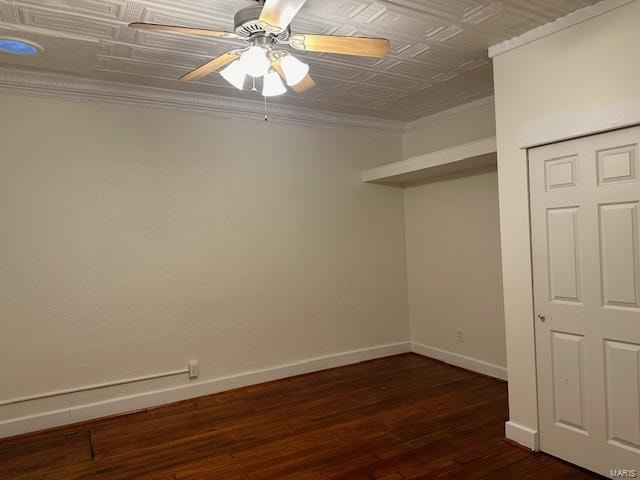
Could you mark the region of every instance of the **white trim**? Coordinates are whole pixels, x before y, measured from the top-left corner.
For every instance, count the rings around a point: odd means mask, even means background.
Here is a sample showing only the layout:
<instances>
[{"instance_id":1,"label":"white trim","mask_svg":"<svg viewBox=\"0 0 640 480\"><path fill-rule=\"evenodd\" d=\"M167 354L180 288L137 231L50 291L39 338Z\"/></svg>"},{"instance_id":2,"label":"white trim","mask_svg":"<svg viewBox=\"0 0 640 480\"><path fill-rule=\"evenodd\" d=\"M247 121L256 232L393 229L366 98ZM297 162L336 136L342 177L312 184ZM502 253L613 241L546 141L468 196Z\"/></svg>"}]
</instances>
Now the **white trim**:
<instances>
[{"instance_id":1,"label":"white trim","mask_svg":"<svg viewBox=\"0 0 640 480\"><path fill-rule=\"evenodd\" d=\"M495 97L492 95L483 98L438 112L411 122L407 126L407 130L413 130L431 122L470 111L495 102Z\"/></svg>"},{"instance_id":2,"label":"white trim","mask_svg":"<svg viewBox=\"0 0 640 480\"><path fill-rule=\"evenodd\" d=\"M303 374L409 352L411 352L411 342L400 342L307 359L302 361L261 370L252 371L220 378L199 381L184 385L115 398L99 402L7 420L0 422L0 438L13 436L44 429L57 427L74 423L161 405L229 390Z\"/></svg>"},{"instance_id":3,"label":"white trim","mask_svg":"<svg viewBox=\"0 0 640 480\"><path fill-rule=\"evenodd\" d=\"M367 170L362 172L362 181L372 183L393 184L401 186L413 181L445 175L462 171L476 169L496 164L497 141L495 136L426 154Z\"/></svg>"},{"instance_id":4,"label":"white trim","mask_svg":"<svg viewBox=\"0 0 640 480\"><path fill-rule=\"evenodd\" d=\"M599 133L616 129L628 127L640 124L640 93L637 95L623 102L585 110L567 115L562 115L527 125L518 131L518 146L523 149Z\"/></svg>"},{"instance_id":5,"label":"white trim","mask_svg":"<svg viewBox=\"0 0 640 480\"><path fill-rule=\"evenodd\" d=\"M596 4L580 9L552 22L546 24L533 29L521 35L489 47L489 57L493 58L504 53L554 34L589 20L612 10L630 3L636 0L604 0Z\"/></svg>"},{"instance_id":6,"label":"white trim","mask_svg":"<svg viewBox=\"0 0 640 480\"><path fill-rule=\"evenodd\" d=\"M511 421L507 421L505 424L505 437L513 441L534 451L539 451L539 436L538 431L521 425Z\"/></svg>"},{"instance_id":7,"label":"white trim","mask_svg":"<svg viewBox=\"0 0 640 480\"><path fill-rule=\"evenodd\" d=\"M415 342L411 343L411 351L418 354L448 363L452 365L506 381L507 379L507 369L503 367L474 358L433 347Z\"/></svg>"},{"instance_id":8,"label":"white trim","mask_svg":"<svg viewBox=\"0 0 640 480\"><path fill-rule=\"evenodd\" d=\"M0 69L0 93L21 95L44 96L58 99L91 102L111 103L150 108L158 108L196 114L264 122L264 107L263 103L252 100L199 93L193 93L161 88L141 86L84 78L56 73L10 69ZM328 112L316 109L296 107L273 103L269 106L269 121L300 126L320 127L380 134L402 134L407 130L405 122L355 115Z\"/></svg>"},{"instance_id":9,"label":"white trim","mask_svg":"<svg viewBox=\"0 0 640 480\"><path fill-rule=\"evenodd\" d=\"M10 405L48 398L67 395L92 390L104 389L109 387L135 383L189 373L189 367L185 369L170 371L132 378L112 381L98 384L86 385L63 390L53 391L29 396L21 397L0 401L0 407Z\"/></svg>"}]
</instances>

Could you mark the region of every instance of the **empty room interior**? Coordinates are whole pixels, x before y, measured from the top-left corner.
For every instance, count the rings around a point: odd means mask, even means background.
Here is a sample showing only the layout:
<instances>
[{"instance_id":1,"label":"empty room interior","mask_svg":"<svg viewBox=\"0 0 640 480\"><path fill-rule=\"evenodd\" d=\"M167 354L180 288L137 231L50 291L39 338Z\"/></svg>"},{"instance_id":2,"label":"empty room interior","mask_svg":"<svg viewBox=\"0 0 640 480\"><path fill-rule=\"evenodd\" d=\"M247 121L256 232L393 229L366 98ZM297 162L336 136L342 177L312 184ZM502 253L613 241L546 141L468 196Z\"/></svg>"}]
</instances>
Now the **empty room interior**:
<instances>
[{"instance_id":1,"label":"empty room interior","mask_svg":"<svg viewBox=\"0 0 640 480\"><path fill-rule=\"evenodd\" d=\"M637 478L640 474L640 35L640 0L0 0L0 480L263 480L544 479Z\"/></svg>"}]
</instances>

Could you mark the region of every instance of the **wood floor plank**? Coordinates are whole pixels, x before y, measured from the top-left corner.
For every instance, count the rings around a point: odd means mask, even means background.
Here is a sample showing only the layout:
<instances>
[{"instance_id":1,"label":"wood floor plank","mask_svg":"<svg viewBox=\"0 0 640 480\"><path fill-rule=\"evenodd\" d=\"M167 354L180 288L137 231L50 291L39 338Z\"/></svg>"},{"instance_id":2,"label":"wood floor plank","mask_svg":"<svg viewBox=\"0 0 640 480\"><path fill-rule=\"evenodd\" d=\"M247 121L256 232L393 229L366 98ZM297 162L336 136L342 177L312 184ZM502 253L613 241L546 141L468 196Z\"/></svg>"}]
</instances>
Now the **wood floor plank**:
<instances>
[{"instance_id":1,"label":"wood floor plank","mask_svg":"<svg viewBox=\"0 0 640 480\"><path fill-rule=\"evenodd\" d=\"M337 480L396 480L442 478L486 479L593 478L597 476L547 455L532 453L504 441L504 426L508 413L506 383L413 354L405 354L248 387L133 413L0 441L0 479L23 480Z\"/></svg>"}]
</instances>

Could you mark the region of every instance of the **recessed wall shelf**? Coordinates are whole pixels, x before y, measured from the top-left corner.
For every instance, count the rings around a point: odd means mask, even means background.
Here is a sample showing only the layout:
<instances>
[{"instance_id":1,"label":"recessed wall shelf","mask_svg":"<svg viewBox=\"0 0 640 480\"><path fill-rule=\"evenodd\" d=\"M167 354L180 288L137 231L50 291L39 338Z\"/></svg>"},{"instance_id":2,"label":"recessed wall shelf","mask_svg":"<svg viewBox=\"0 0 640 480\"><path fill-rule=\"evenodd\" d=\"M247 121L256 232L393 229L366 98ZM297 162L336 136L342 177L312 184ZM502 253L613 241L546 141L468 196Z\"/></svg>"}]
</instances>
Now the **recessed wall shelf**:
<instances>
[{"instance_id":1,"label":"recessed wall shelf","mask_svg":"<svg viewBox=\"0 0 640 480\"><path fill-rule=\"evenodd\" d=\"M496 165L497 159L497 146L496 137L490 137L484 139L407 159L402 161L367 170L362 173L362 182L372 183L402 187L413 182L479 168Z\"/></svg>"}]
</instances>

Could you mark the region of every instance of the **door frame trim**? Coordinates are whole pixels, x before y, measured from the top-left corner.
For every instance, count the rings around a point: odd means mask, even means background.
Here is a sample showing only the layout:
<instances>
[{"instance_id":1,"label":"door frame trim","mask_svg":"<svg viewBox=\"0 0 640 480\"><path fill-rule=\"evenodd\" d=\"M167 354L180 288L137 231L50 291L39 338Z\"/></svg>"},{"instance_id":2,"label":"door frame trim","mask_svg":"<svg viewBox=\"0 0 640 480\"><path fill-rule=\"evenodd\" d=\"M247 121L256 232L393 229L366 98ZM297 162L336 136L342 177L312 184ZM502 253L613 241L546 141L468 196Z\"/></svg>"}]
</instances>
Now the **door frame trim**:
<instances>
[{"instance_id":1,"label":"door frame trim","mask_svg":"<svg viewBox=\"0 0 640 480\"><path fill-rule=\"evenodd\" d=\"M539 431L527 427L511 421L507 421L505 425L505 436L509 439L521 445L531 449L533 451L540 451L539 442Z\"/></svg>"},{"instance_id":2,"label":"door frame trim","mask_svg":"<svg viewBox=\"0 0 640 480\"><path fill-rule=\"evenodd\" d=\"M640 94L628 98L621 102L591 108L563 115L548 118L544 120L527 125L518 131L518 145L520 149L527 149L544 145L592 135L623 128L635 126L640 124Z\"/></svg>"}]
</instances>

